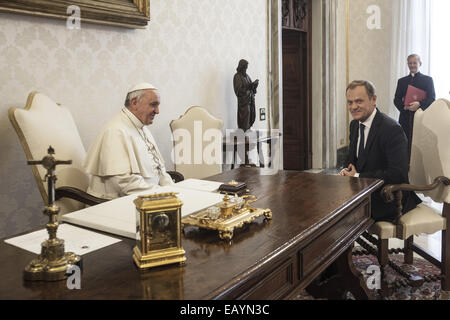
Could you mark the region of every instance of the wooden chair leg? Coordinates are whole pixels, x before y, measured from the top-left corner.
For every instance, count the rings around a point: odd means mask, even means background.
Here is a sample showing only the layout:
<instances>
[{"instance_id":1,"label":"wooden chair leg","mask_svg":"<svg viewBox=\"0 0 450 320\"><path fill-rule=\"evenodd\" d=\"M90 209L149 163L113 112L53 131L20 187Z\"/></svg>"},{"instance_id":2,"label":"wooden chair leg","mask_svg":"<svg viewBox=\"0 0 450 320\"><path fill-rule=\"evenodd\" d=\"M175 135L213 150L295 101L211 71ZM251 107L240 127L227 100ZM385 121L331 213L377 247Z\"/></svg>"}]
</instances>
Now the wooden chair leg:
<instances>
[{"instance_id":1,"label":"wooden chair leg","mask_svg":"<svg viewBox=\"0 0 450 320\"><path fill-rule=\"evenodd\" d=\"M413 237L414 237L413 235L404 240L404 263L407 264L413 264Z\"/></svg>"},{"instance_id":2,"label":"wooden chair leg","mask_svg":"<svg viewBox=\"0 0 450 320\"><path fill-rule=\"evenodd\" d=\"M388 263L388 239L378 239L378 257L377 257L380 264L380 266L386 266Z\"/></svg>"},{"instance_id":3,"label":"wooden chair leg","mask_svg":"<svg viewBox=\"0 0 450 320\"><path fill-rule=\"evenodd\" d=\"M442 234L441 255L441 276L442 274L441 283L441 290L448 291L450 291L450 279L446 278L450 275L450 251L449 253L450 247L450 232L445 231L447 230L442 230Z\"/></svg>"},{"instance_id":4,"label":"wooden chair leg","mask_svg":"<svg viewBox=\"0 0 450 320\"><path fill-rule=\"evenodd\" d=\"M450 291L450 279L446 278L450 276L450 232L446 232L449 230L442 230L441 233L442 237L441 238L441 277L442 275L441 282L441 290ZM447 229L450 225L448 222L450 217L450 203L444 203L442 214L447 220Z\"/></svg>"},{"instance_id":5,"label":"wooden chair leg","mask_svg":"<svg viewBox=\"0 0 450 320\"><path fill-rule=\"evenodd\" d=\"M385 273L385 269L388 264L388 239L378 239L378 243L377 247L378 249L377 258L380 265L381 277L380 281L381 285L381 288L380 292L382 297L386 297L390 294L387 281L386 280Z\"/></svg>"}]
</instances>

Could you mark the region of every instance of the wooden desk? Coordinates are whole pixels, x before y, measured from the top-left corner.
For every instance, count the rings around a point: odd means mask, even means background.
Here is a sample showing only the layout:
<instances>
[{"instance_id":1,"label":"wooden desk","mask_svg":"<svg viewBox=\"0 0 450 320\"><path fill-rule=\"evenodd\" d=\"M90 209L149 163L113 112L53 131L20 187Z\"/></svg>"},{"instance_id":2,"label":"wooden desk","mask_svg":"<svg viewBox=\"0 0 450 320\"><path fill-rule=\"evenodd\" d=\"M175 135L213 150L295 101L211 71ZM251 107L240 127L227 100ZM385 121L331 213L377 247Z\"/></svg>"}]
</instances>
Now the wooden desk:
<instances>
[{"instance_id":1,"label":"wooden desk","mask_svg":"<svg viewBox=\"0 0 450 320\"><path fill-rule=\"evenodd\" d=\"M83 271L80 290L68 290L65 281L53 282L23 282L22 277L23 269L35 255L0 241L1 270L0 299L226 299L287 299L295 297L299 290L306 287L323 271L335 261L347 277L338 279L338 289L349 288L360 298L367 298L366 292L360 286L360 278L354 276L348 263L351 259L350 253L354 240L373 222L370 218L370 194L381 186L382 180L364 179L286 171L281 171L275 175L260 175L259 168L240 168L214 176L209 180L222 181L246 181L253 194L260 196L254 206L272 209L274 220L264 221L262 217L241 230L236 231L232 243L220 241L216 232L202 231L192 227L187 228L182 240L187 259L185 266L171 265L143 272L136 268L132 259L132 249L136 243L130 239L125 239L121 242L83 256Z\"/></svg>"}]
</instances>

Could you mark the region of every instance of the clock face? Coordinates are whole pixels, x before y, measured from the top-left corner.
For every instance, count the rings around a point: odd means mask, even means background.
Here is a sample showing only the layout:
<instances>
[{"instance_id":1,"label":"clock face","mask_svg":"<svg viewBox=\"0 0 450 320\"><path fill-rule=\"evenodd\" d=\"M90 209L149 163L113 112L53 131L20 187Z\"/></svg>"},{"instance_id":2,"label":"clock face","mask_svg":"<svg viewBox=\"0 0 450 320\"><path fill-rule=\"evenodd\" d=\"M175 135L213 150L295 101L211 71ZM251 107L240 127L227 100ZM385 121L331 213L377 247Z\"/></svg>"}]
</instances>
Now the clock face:
<instances>
[{"instance_id":1,"label":"clock face","mask_svg":"<svg viewBox=\"0 0 450 320\"><path fill-rule=\"evenodd\" d=\"M153 230L161 232L163 232L167 230L170 222L170 220L167 214L165 213L160 213L153 217L152 222L152 226Z\"/></svg>"},{"instance_id":2,"label":"clock face","mask_svg":"<svg viewBox=\"0 0 450 320\"><path fill-rule=\"evenodd\" d=\"M148 225L149 225L147 237L147 242L149 246L149 250L158 250L177 246L177 210L167 211L150 214L148 217Z\"/></svg>"}]
</instances>

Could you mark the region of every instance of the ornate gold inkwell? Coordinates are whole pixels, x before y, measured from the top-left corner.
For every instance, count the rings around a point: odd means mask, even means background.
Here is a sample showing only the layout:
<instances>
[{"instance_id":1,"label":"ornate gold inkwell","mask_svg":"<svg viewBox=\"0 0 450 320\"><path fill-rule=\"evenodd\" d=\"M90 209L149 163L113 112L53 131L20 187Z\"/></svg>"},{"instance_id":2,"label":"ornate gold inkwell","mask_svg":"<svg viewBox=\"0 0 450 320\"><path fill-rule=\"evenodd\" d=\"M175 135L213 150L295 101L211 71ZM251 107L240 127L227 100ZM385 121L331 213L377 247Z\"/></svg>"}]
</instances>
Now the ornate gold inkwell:
<instances>
[{"instance_id":1,"label":"ornate gold inkwell","mask_svg":"<svg viewBox=\"0 0 450 320\"><path fill-rule=\"evenodd\" d=\"M71 164L72 160L63 161L55 159L53 155L55 152L51 145L48 149L48 154L40 161L27 161L31 165L43 165L47 170L46 178L48 185L48 203L42 212L49 217L49 222L45 225L49 235L49 239L41 243L41 253L38 258L31 261L24 271L24 279L34 281L40 280L45 281L54 281L66 279L68 275L66 273L67 269L72 265L77 265L81 267L81 257L71 252L65 252L64 244L64 240L56 238L57 229L59 225L58 220L59 207L54 204L55 198L55 186L56 176L54 173L56 165L65 164Z\"/></svg>"},{"instance_id":2,"label":"ornate gold inkwell","mask_svg":"<svg viewBox=\"0 0 450 320\"><path fill-rule=\"evenodd\" d=\"M243 226L244 224L253 222L257 217L264 216L268 220L272 219L272 213L270 209L263 209L252 207L251 204L252 203L259 199L253 195L244 195L240 197L236 194L231 198L228 193L226 193L221 203L210 207L197 213L192 214L182 219L182 229L186 226L194 226L206 229L217 230L221 239L230 241L232 239L235 229Z\"/></svg>"},{"instance_id":3,"label":"ornate gold inkwell","mask_svg":"<svg viewBox=\"0 0 450 320\"><path fill-rule=\"evenodd\" d=\"M179 263L183 265L186 259L184 251L181 244L181 207L183 204L176 195L176 193L170 192L143 196L139 196L134 202L136 206L136 219L137 223L136 230L136 245L133 251L133 260L140 269L144 269L168 264Z\"/></svg>"}]
</instances>

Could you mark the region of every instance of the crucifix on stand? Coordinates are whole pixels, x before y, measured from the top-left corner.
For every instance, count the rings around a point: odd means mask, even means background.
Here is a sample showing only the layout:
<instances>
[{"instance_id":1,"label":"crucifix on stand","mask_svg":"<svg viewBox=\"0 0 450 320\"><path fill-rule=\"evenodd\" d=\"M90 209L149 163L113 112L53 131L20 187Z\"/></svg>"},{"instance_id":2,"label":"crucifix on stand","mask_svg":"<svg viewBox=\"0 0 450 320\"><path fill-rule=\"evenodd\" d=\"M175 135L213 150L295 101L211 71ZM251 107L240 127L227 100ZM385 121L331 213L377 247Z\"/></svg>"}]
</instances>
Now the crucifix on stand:
<instances>
[{"instance_id":1,"label":"crucifix on stand","mask_svg":"<svg viewBox=\"0 0 450 320\"><path fill-rule=\"evenodd\" d=\"M81 257L71 252L65 252L64 243L64 239L58 239L56 235L59 224L58 219L59 207L55 205L55 183L57 179L55 173L55 169L57 165L67 164L71 164L73 160L56 160L54 156L55 152L51 145L48 149L48 154L41 160L32 160L28 161L28 165L42 165L47 171L45 178L48 184L47 192L48 196L47 204L42 212L49 217L49 221L46 226L50 238L41 243L41 253L38 258L31 261L26 267L24 271L24 279L34 281L40 280L45 281L55 281L67 278L66 272L71 265L76 265L81 266Z\"/></svg>"}]
</instances>

